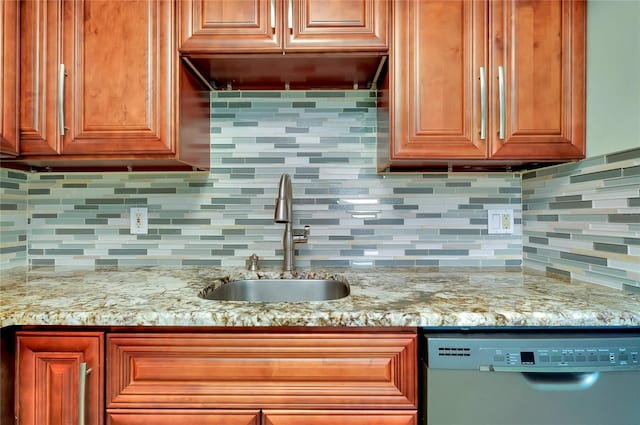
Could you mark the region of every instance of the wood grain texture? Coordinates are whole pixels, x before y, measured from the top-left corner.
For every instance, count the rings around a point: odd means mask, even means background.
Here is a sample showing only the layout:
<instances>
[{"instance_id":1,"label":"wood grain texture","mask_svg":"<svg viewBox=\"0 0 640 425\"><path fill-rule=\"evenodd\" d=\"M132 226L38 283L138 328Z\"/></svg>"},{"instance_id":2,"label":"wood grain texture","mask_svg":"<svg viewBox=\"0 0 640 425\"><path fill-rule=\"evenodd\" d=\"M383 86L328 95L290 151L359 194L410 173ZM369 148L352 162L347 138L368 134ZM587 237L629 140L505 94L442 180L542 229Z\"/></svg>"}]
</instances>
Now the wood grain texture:
<instances>
[{"instance_id":1,"label":"wood grain texture","mask_svg":"<svg viewBox=\"0 0 640 425\"><path fill-rule=\"evenodd\" d=\"M81 332L17 332L16 415L21 425L64 425L78 422L79 389L79 373L80 363L85 362L91 371L86 378L86 424L99 425L103 423L104 412L103 395L104 378L103 337L101 333Z\"/></svg>"},{"instance_id":2,"label":"wood grain texture","mask_svg":"<svg viewBox=\"0 0 640 425\"><path fill-rule=\"evenodd\" d=\"M172 34L172 2L143 0L127 1L92 0L88 1L64 1L65 28L76 28L75 32L65 30L64 47L64 61L68 64L69 74L65 90L65 119L69 128L64 137L62 152L66 154L122 154L131 153L160 154L175 153L174 139L171 135L173 65Z\"/></svg>"},{"instance_id":3,"label":"wood grain texture","mask_svg":"<svg viewBox=\"0 0 640 425\"><path fill-rule=\"evenodd\" d=\"M437 0L425 0L417 2L394 2L394 33L395 37L391 54L391 82L393 101L392 115L393 127L392 133L393 141L390 157L392 161L419 158L487 158L486 142L478 137L480 125L479 96L479 67L485 64L485 44L484 39L486 15L484 2Z\"/></svg>"},{"instance_id":4,"label":"wood grain texture","mask_svg":"<svg viewBox=\"0 0 640 425\"><path fill-rule=\"evenodd\" d=\"M390 114L391 128L388 160L382 154L378 167L384 169L394 165L465 164L472 166L487 164L519 164L538 161L565 161L583 158L585 153L585 1L535 0L522 1L504 0L470 1L422 0L414 2L394 2L394 37L390 58L391 109ZM480 137L480 101L479 68L485 68L487 89L486 140ZM498 69L501 65L505 70L505 118L506 136L503 141L498 134L500 119Z\"/></svg>"},{"instance_id":5,"label":"wood grain texture","mask_svg":"<svg viewBox=\"0 0 640 425\"><path fill-rule=\"evenodd\" d=\"M417 404L417 370L416 335L412 333L280 333L260 334L158 334L108 335L108 349L107 408L146 408L163 406L167 408L279 408L331 409L348 406L352 409L414 409Z\"/></svg>"},{"instance_id":6,"label":"wood grain texture","mask_svg":"<svg viewBox=\"0 0 640 425\"><path fill-rule=\"evenodd\" d=\"M284 40L285 51L386 51L388 47L388 24L390 4L388 0L297 0L292 2L292 26Z\"/></svg>"},{"instance_id":7,"label":"wood grain texture","mask_svg":"<svg viewBox=\"0 0 640 425\"><path fill-rule=\"evenodd\" d=\"M15 1L4 1L0 6L0 74L2 79L0 83L0 157L17 155L19 151L19 133L18 114L17 110L19 106L19 36L18 32L19 26L19 3Z\"/></svg>"},{"instance_id":8,"label":"wood grain texture","mask_svg":"<svg viewBox=\"0 0 640 425\"><path fill-rule=\"evenodd\" d=\"M283 33L282 26L283 4L280 0L275 1L275 16L271 14L271 0L237 0L231 2L227 0L186 0L178 2L179 14L180 52L238 53L243 52L281 52L283 45L282 39Z\"/></svg>"},{"instance_id":9,"label":"wood grain texture","mask_svg":"<svg viewBox=\"0 0 640 425\"><path fill-rule=\"evenodd\" d=\"M178 424L199 425L260 425L260 410L196 410L182 409L178 410L172 409L147 409L143 410L107 411L107 425L174 425Z\"/></svg>"},{"instance_id":10,"label":"wood grain texture","mask_svg":"<svg viewBox=\"0 0 640 425\"><path fill-rule=\"evenodd\" d=\"M61 51L62 35L62 2L58 0L52 1L20 1L20 10L20 150L22 155L58 155L61 151L61 142L58 115L58 81L59 65L62 61Z\"/></svg>"},{"instance_id":11,"label":"wood grain texture","mask_svg":"<svg viewBox=\"0 0 640 425\"><path fill-rule=\"evenodd\" d=\"M292 410L264 410L262 416L262 425L297 425L301 424L310 425L331 425L335 424L346 425L413 425L417 424L417 413L414 411L365 411L360 410L350 411L321 410L315 411Z\"/></svg>"},{"instance_id":12,"label":"wood grain texture","mask_svg":"<svg viewBox=\"0 0 640 425\"><path fill-rule=\"evenodd\" d=\"M190 74L185 72L178 58L174 33L176 16L173 2L142 0L128 1L86 0L72 1L20 1L22 26L21 67L21 100L20 119L21 155L14 159L3 162L3 166L21 168L31 167L62 171L192 170L209 168L209 108L208 91ZM58 73L60 63L65 64L67 75L64 80L64 136L60 135L58 96Z\"/></svg>"},{"instance_id":13,"label":"wood grain texture","mask_svg":"<svg viewBox=\"0 0 640 425\"><path fill-rule=\"evenodd\" d=\"M290 3L286 0L186 0L179 3L180 37L180 52L193 54L204 53L212 54L231 53L268 53L301 51L306 52L382 51L388 50L388 30L389 0L294 0ZM289 13L292 18L292 28L289 28Z\"/></svg>"},{"instance_id":14,"label":"wood grain texture","mask_svg":"<svg viewBox=\"0 0 640 425\"><path fill-rule=\"evenodd\" d=\"M495 73L499 65L505 67L507 92L506 103L506 136L504 140L497 138L498 120L497 86L495 86L492 106L493 124L491 154L493 158L569 159L579 159L585 156L585 40L586 4L583 0L569 1L491 1L491 15L494 23L491 29L492 49L493 49L491 67Z\"/></svg>"}]
</instances>

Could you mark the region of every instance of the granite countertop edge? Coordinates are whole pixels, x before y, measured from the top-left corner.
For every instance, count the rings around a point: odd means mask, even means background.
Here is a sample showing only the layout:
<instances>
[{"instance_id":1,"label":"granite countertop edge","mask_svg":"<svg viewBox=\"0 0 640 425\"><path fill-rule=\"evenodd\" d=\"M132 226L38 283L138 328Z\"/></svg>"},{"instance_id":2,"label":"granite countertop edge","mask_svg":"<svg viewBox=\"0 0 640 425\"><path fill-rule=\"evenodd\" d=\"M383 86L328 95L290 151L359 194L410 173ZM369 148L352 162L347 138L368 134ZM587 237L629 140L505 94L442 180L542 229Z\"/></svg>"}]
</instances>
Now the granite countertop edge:
<instances>
[{"instance_id":1,"label":"granite countertop edge","mask_svg":"<svg viewBox=\"0 0 640 425\"><path fill-rule=\"evenodd\" d=\"M351 293L347 298L330 301L266 303L206 300L198 296L205 288L223 284L230 278L245 277L263 278L280 275L278 271L268 270L253 274L243 269L198 266L184 267L156 267L86 269L60 268L30 269L19 267L3 271L0 285L0 326L22 325L39 326L139 326L230 327L465 327L640 327L640 295L600 285L571 281L529 270L402 268L308 270L309 276L338 275L349 282Z\"/></svg>"}]
</instances>

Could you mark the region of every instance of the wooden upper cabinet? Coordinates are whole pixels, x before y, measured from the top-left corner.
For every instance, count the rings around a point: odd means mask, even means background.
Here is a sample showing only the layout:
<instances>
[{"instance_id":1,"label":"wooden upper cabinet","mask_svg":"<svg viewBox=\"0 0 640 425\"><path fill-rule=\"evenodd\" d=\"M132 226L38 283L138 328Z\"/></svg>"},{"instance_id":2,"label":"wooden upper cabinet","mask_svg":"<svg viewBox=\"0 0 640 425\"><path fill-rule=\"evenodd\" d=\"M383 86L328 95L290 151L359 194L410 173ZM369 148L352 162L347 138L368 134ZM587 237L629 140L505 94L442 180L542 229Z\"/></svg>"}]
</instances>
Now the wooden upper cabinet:
<instances>
[{"instance_id":1,"label":"wooden upper cabinet","mask_svg":"<svg viewBox=\"0 0 640 425\"><path fill-rule=\"evenodd\" d=\"M519 158L542 159L579 159L585 156L585 38L586 6L584 1L512 1L492 1L490 5L493 24L491 28L493 84L491 114L494 118L492 122L492 134L491 157L503 159ZM500 83L496 74L501 66L504 70L504 135L500 137Z\"/></svg>"},{"instance_id":2,"label":"wooden upper cabinet","mask_svg":"<svg viewBox=\"0 0 640 425\"><path fill-rule=\"evenodd\" d=\"M21 155L89 155L98 154L173 153L175 149L171 132L172 46L171 42L172 12L171 3L166 1L126 1L91 0L87 1L21 1L21 102L20 100Z\"/></svg>"},{"instance_id":3,"label":"wooden upper cabinet","mask_svg":"<svg viewBox=\"0 0 640 425\"><path fill-rule=\"evenodd\" d=\"M180 2L180 52L185 53L270 53L286 51L313 52L377 51L386 51L388 47L388 34L387 27L389 0L185 0Z\"/></svg>"},{"instance_id":4,"label":"wooden upper cabinet","mask_svg":"<svg viewBox=\"0 0 640 425\"><path fill-rule=\"evenodd\" d=\"M392 50L391 68L392 80L391 90L395 108L392 112L393 145L391 155L392 159L437 158L487 158L486 141L477 136L481 123L479 76L481 67L485 67L486 55L486 7L482 2L459 0L423 0L395 2L394 28L395 34Z\"/></svg>"},{"instance_id":5,"label":"wooden upper cabinet","mask_svg":"<svg viewBox=\"0 0 640 425\"><path fill-rule=\"evenodd\" d=\"M16 408L17 423L24 425L61 425L83 423L94 425L102 425L104 416L103 390L104 384L103 371L104 361L103 337L101 333L37 332L18 332L17 337ZM84 421L79 422L79 415L84 410Z\"/></svg>"},{"instance_id":6,"label":"wooden upper cabinet","mask_svg":"<svg viewBox=\"0 0 640 425\"><path fill-rule=\"evenodd\" d=\"M18 154L19 137L18 128L18 117L17 110L18 106L19 68L19 4L14 1L3 1L0 5L0 75L2 79L0 83L0 156L14 156Z\"/></svg>"},{"instance_id":7,"label":"wooden upper cabinet","mask_svg":"<svg viewBox=\"0 0 640 425\"><path fill-rule=\"evenodd\" d=\"M388 16L388 0L291 0L287 18L289 33L284 39L285 51L366 51L387 50L388 46L387 22Z\"/></svg>"},{"instance_id":8,"label":"wooden upper cabinet","mask_svg":"<svg viewBox=\"0 0 640 425\"><path fill-rule=\"evenodd\" d=\"M282 13L283 3L279 0L184 0L177 3L180 14L180 50L192 52L280 52L282 48L282 19L277 19Z\"/></svg>"},{"instance_id":9,"label":"wooden upper cabinet","mask_svg":"<svg viewBox=\"0 0 640 425\"><path fill-rule=\"evenodd\" d=\"M384 169L390 166L422 166L432 164L487 164L495 162L520 164L529 161L549 161L578 159L585 156L585 1L537 0L526 1L504 0L421 0L393 2L394 30L390 59L389 85L382 90L383 107L388 107L390 114L388 152L380 152L379 168Z\"/></svg>"},{"instance_id":10,"label":"wooden upper cabinet","mask_svg":"<svg viewBox=\"0 0 640 425\"><path fill-rule=\"evenodd\" d=\"M64 1L64 62L66 74L64 88L64 116L61 121L66 128L63 136L62 150L63 154L134 153L172 153L176 150L171 135L172 98L172 3L168 1L154 1L142 0L130 1L92 0L88 1Z\"/></svg>"},{"instance_id":11,"label":"wooden upper cabinet","mask_svg":"<svg viewBox=\"0 0 640 425\"><path fill-rule=\"evenodd\" d=\"M60 101L62 100L60 70L59 66L62 62L62 2L58 0L51 1L20 1L20 98L19 102L20 144L21 155L55 155L61 153L60 118Z\"/></svg>"},{"instance_id":12,"label":"wooden upper cabinet","mask_svg":"<svg viewBox=\"0 0 640 425\"><path fill-rule=\"evenodd\" d=\"M20 55L20 155L12 162L6 161L7 166L46 168L58 170L174 170L208 169L209 165L209 93L196 78L181 66L175 42L175 4L170 1L141 0L121 1L99 0L20 1L21 38Z\"/></svg>"}]
</instances>

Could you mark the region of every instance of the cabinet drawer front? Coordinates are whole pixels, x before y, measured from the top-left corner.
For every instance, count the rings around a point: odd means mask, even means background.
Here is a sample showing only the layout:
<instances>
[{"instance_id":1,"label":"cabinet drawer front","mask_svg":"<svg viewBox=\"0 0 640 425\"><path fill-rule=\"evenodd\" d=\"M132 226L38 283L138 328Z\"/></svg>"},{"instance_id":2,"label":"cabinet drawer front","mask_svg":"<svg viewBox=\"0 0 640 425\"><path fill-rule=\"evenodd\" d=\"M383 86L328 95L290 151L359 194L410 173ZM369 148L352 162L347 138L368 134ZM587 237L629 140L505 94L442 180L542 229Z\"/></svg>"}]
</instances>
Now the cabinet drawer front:
<instances>
[{"instance_id":1,"label":"cabinet drawer front","mask_svg":"<svg viewBox=\"0 0 640 425\"><path fill-rule=\"evenodd\" d=\"M201 425L260 425L260 412L257 410L253 411L207 410L148 410L138 410L107 412L107 425L174 425L178 424Z\"/></svg>"},{"instance_id":2,"label":"cabinet drawer front","mask_svg":"<svg viewBox=\"0 0 640 425\"><path fill-rule=\"evenodd\" d=\"M334 408L347 405L352 409L414 408L416 404L416 336L412 333L350 333L271 333L251 334L109 335L108 340L108 406L113 408L136 407L185 407L252 408L267 407Z\"/></svg>"},{"instance_id":3,"label":"cabinet drawer front","mask_svg":"<svg viewBox=\"0 0 640 425\"><path fill-rule=\"evenodd\" d=\"M352 425L415 425L417 422L417 413L414 411L311 411L295 410L289 411L285 410L273 411L268 410L263 412L262 425L322 425L329 424Z\"/></svg>"}]
</instances>

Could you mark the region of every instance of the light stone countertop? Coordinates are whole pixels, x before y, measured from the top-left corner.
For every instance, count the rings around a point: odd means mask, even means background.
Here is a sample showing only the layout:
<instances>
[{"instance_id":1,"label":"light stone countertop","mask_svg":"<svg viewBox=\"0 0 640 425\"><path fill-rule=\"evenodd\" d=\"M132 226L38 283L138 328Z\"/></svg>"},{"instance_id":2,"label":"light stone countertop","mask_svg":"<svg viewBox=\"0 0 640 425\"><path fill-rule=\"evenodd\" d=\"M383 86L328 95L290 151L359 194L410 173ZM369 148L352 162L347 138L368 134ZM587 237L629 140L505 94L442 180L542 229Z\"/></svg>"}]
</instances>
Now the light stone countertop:
<instances>
[{"instance_id":1,"label":"light stone countertop","mask_svg":"<svg viewBox=\"0 0 640 425\"><path fill-rule=\"evenodd\" d=\"M236 268L190 267L136 267L105 270L38 269L15 268L2 271L0 278L0 326L21 325L172 326L430 326L640 326L640 295L591 284L565 281L530 272L463 269L440 271L416 268L332 269L331 273L347 279L351 288L351 296L333 301L274 303L215 301L201 299L197 294L206 287L221 285L227 279L269 277L281 274L273 270L256 273ZM312 270L317 275L323 276L322 270Z\"/></svg>"}]
</instances>

